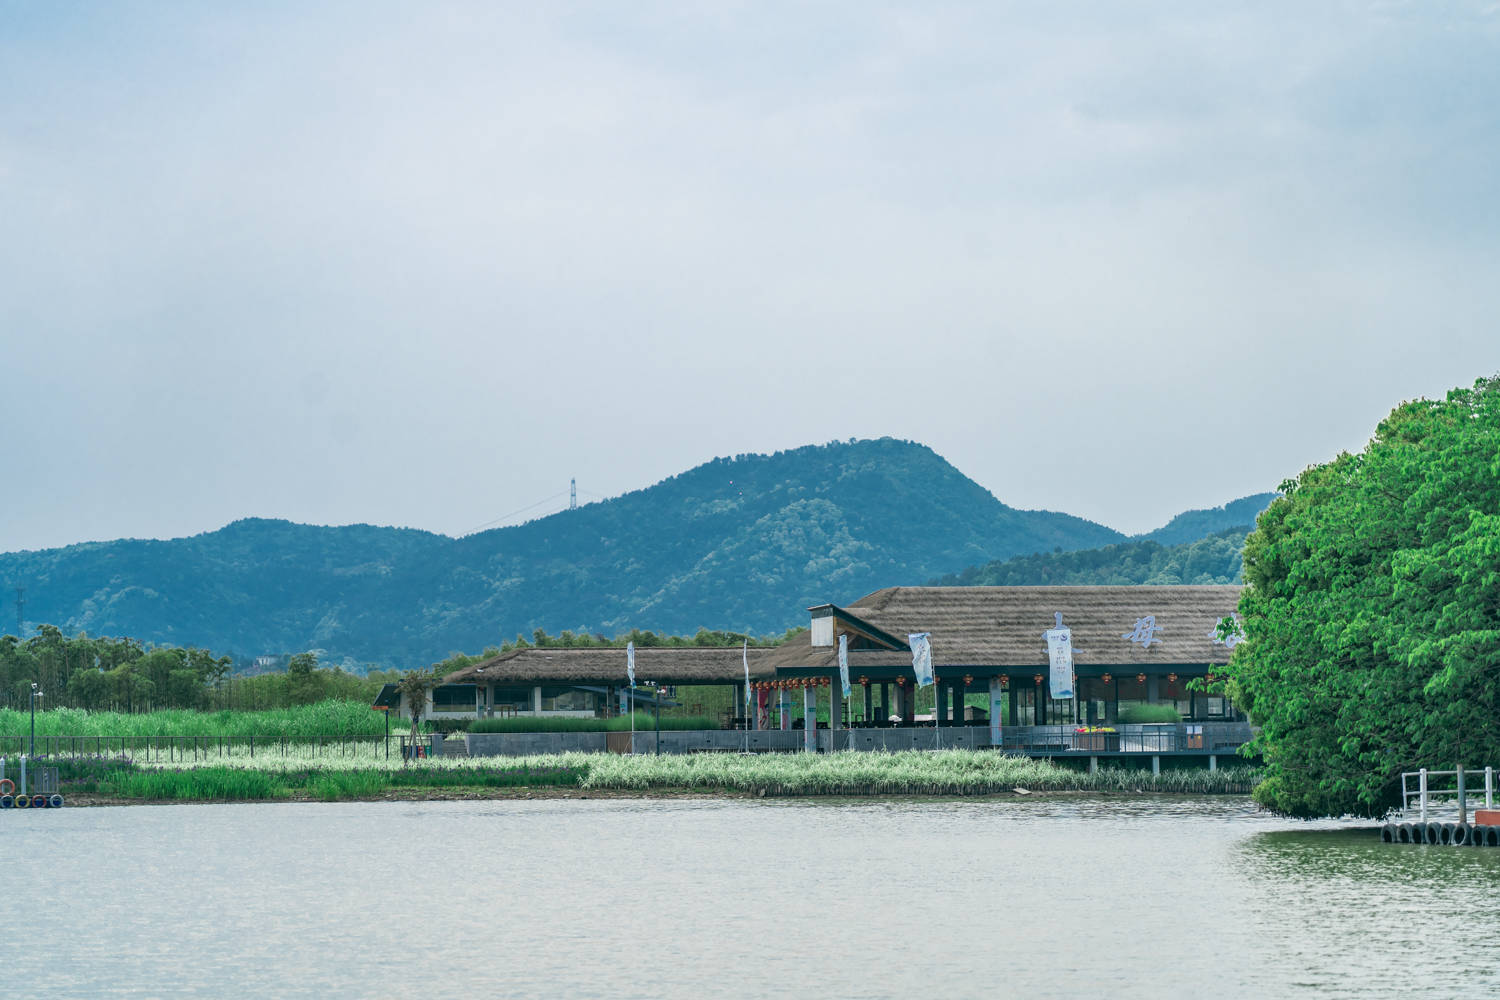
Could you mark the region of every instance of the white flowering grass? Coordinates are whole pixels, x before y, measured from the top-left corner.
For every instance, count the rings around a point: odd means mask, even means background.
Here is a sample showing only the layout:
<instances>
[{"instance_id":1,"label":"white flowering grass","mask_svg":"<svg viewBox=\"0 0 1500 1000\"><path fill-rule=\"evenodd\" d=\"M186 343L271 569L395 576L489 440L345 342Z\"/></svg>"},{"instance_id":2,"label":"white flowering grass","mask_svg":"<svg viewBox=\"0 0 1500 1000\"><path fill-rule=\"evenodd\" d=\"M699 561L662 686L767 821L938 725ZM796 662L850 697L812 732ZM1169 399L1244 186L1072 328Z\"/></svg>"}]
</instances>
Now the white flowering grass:
<instances>
[{"instance_id":1,"label":"white flowering grass","mask_svg":"<svg viewBox=\"0 0 1500 1000\"><path fill-rule=\"evenodd\" d=\"M478 784L482 775L498 772L571 770L580 774L578 788L626 791L680 790L721 791L775 795L978 795L1006 792L1018 787L1036 791L1148 791L1198 793L1247 792L1258 778L1251 768L1164 770L1159 776L1140 769L1102 767L1094 774L1045 761L974 750L765 754L624 755L576 752L518 757L426 758L404 763L394 751L388 759L381 747L366 746L342 753L294 745L286 753L258 751L254 759L238 748L230 755L211 754L199 759L137 761L141 768L180 770L205 767L229 767L266 772L295 773L382 772L408 770L474 773Z\"/></svg>"}]
</instances>

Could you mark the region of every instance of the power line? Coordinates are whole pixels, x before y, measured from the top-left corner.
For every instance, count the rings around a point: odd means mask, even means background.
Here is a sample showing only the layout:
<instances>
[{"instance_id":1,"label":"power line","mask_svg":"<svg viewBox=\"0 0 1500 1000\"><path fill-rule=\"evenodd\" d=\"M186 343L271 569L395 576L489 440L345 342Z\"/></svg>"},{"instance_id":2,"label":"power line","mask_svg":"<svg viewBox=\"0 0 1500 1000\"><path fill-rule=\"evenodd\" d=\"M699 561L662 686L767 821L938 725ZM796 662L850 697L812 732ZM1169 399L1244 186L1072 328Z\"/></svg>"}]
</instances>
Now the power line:
<instances>
[{"instance_id":1,"label":"power line","mask_svg":"<svg viewBox=\"0 0 1500 1000\"><path fill-rule=\"evenodd\" d=\"M461 533L463 535L468 535L508 520L542 505L559 499L567 493L563 491L507 514L501 516Z\"/></svg>"}]
</instances>

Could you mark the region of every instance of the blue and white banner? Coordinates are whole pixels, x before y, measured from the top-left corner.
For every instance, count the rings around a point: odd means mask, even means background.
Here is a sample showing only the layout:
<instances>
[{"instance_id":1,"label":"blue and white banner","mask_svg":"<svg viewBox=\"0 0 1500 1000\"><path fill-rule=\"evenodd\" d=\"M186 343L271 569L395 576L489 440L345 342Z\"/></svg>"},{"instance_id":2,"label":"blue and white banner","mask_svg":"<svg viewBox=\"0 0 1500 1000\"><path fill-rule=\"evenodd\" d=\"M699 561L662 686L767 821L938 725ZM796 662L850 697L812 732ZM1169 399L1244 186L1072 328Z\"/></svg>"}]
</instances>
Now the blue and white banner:
<instances>
[{"instance_id":1,"label":"blue and white banner","mask_svg":"<svg viewBox=\"0 0 1500 1000\"><path fill-rule=\"evenodd\" d=\"M748 636L744 641L744 645L742 649L742 659L744 668L745 688L744 714L747 719L753 718L754 713L748 657Z\"/></svg>"},{"instance_id":2,"label":"blue and white banner","mask_svg":"<svg viewBox=\"0 0 1500 1000\"><path fill-rule=\"evenodd\" d=\"M844 699L849 699L852 691L850 681L848 661L848 634L840 634L838 642L838 661L842 691Z\"/></svg>"},{"instance_id":3,"label":"blue and white banner","mask_svg":"<svg viewBox=\"0 0 1500 1000\"><path fill-rule=\"evenodd\" d=\"M1069 699L1074 697L1073 682L1073 650L1071 644L1071 630L1064 626L1046 630L1043 634L1046 640L1049 659L1049 693L1053 699Z\"/></svg>"},{"instance_id":4,"label":"blue and white banner","mask_svg":"<svg viewBox=\"0 0 1500 1000\"><path fill-rule=\"evenodd\" d=\"M934 685L934 676L929 638L931 633L917 633L908 635L908 641L912 651L914 671L918 687Z\"/></svg>"},{"instance_id":5,"label":"blue and white banner","mask_svg":"<svg viewBox=\"0 0 1500 1000\"><path fill-rule=\"evenodd\" d=\"M633 641L627 643L626 651L627 655L627 671L628 677L631 687L636 687L635 666L635 653Z\"/></svg>"}]
</instances>

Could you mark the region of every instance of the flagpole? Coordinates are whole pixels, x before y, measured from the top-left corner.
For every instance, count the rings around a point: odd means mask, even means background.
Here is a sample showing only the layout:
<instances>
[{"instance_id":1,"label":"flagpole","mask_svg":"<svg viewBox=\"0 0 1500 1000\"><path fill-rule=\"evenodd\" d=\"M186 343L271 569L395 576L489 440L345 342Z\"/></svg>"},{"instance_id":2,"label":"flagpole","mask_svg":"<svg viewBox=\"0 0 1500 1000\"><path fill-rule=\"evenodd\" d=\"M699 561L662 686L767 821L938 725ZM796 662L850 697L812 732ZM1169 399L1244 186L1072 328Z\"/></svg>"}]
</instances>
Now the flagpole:
<instances>
[{"instance_id":1,"label":"flagpole","mask_svg":"<svg viewBox=\"0 0 1500 1000\"><path fill-rule=\"evenodd\" d=\"M744 665L745 677L744 700L744 753L748 754L748 735L750 727L750 721L754 709L751 704L751 694L748 661L748 635L742 648L742 660Z\"/></svg>"}]
</instances>

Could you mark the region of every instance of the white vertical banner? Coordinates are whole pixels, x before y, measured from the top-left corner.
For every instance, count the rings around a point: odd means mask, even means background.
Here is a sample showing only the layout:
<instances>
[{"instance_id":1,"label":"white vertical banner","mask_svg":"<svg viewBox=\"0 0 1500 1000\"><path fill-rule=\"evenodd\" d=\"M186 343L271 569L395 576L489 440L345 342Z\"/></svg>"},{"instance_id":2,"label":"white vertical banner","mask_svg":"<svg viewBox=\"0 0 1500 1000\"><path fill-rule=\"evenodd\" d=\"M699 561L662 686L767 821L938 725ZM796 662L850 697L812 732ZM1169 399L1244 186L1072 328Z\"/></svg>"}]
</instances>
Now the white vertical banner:
<instances>
[{"instance_id":1,"label":"white vertical banner","mask_svg":"<svg viewBox=\"0 0 1500 1000\"><path fill-rule=\"evenodd\" d=\"M1046 641L1049 659L1049 693L1053 699L1070 699L1074 697L1073 682L1073 650L1071 644L1071 630L1064 625L1043 632Z\"/></svg>"},{"instance_id":2,"label":"white vertical banner","mask_svg":"<svg viewBox=\"0 0 1500 1000\"><path fill-rule=\"evenodd\" d=\"M934 685L934 677L930 645L930 633L916 633L908 635L908 641L913 655L913 667L918 687Z\"/></svg>"},{"instance_id":3,"label":"white vertical banner","mask_svg":"<svg viewBox=\"0 0 1500 1000\"><path fill-rule=\"evenodd\" d=\"M748 663L748 639L746 637L742 651L742 657L744 669L745 699L745 716L748 720L752 715L752 698L750 674Z\"/></svg>"},{"instance_id":4,"label":"white vertical banner","mask_svg":"<svg viewBox=\"0 0 1500 1000\"><path fill-rule=\"evenodd\" d=\"M627 655L627 673L630 684L632 688L636 686L635 665L635 649L632 641L627 643L626 651Z\"/></svg>"},{"instance_id":5,"label":"white vertical banner","mask_svg":"<svg viewBox=\"0 0 1500 1000\"><path fill-rule=\"evenodd\" d=\"M840 634L838 640L838 662L842 692L846 700L851 697L851 687L848 662L848 634Z\"/></svg>"}]
</instances>

